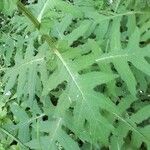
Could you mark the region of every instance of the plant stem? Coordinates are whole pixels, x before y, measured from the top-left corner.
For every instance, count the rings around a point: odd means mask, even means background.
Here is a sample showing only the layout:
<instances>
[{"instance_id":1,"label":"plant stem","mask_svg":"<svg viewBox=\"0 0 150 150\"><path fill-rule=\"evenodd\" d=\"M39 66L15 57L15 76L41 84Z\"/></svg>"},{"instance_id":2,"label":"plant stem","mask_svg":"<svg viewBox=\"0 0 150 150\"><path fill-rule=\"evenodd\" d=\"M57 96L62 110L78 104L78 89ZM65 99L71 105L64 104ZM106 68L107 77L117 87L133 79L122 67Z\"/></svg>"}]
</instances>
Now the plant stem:
<instances>
[{"instance_id":1,"label":"plant stem","mask_svg":"<svg viewBox=\"0 0 150 150\"><path fill-rule=\"evenodd\" d=\"M38 30L40 29L40 24L38 20L36 19L34 15L32 15L32 13L19 1L18 0L17 5L18 9L22 11L31 21Z\"/></svg>"},{"instance_id":2,"label":"plant stem","mask_svg":"<svg viewBox=\"0 0 150 150\"><path fill-rule=\"evenodd\" d=\"M26 16L26 18L27 16L34 25L36 29L37 28L39 30L40 30L40 26L41 24L40 23L30 11L19 1L17 3L18 9L20 9ZM54 45L55 41L56 40L48 35L42 35L42 39L46 41L50 46L51 44L51 47L54 47L55 43Z\"/></svg>"}]
</instances>

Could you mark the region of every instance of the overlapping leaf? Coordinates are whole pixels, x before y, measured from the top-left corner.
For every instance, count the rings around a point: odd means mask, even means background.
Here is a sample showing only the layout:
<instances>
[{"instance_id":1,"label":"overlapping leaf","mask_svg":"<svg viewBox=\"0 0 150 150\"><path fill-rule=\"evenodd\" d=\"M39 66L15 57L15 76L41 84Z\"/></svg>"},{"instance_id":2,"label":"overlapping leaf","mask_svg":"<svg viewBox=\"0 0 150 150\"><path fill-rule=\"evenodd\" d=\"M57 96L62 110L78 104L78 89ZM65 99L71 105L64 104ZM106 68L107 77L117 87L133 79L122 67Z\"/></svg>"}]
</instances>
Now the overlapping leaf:
<instances>
[{"instance_id":1,"label":"overlapping leaf","mask_svg":"<svg viewBox=\"0 0 150 150\"><path fill-rule=\"evenodd\" d=\"M21 146L33 149L52 149L72 149L76 150L81 149L102 149L105 147L111 149L139 149L142 147L149 149L150 145L149 128L149 96L148 96L150 80L149 61L150 54L149 37L149 13L147 7L142 11L142 5L137 12L138 1L111 1L107 3L102 0L98 1L88 0L84 1L78 0L71 1L53 0L42 0L25 7L18 2L18 7L31 21L38 30L34 35L33 26L31 29L26 25L21 25L17 22L20 18L14 19L12 26L16 25L10 33L16 34L17 39L11 36L5 41L5 36L1 39L2 59L1 61L6 68L0 70L3 78L1 90L6 97L9 93L14 94L6 104L5 109L9 111L8 115L12 120L3 121L0 128L3 133L10 137ZM22 43L18 44L20 35L26 35L26 40ZM142 100L138 91L145 96ZM17 25L21 26L17 31ZM12 102L17 99L21 101ZM7 2L2 1L6 6Z\"/></svg>"}]
</instances>

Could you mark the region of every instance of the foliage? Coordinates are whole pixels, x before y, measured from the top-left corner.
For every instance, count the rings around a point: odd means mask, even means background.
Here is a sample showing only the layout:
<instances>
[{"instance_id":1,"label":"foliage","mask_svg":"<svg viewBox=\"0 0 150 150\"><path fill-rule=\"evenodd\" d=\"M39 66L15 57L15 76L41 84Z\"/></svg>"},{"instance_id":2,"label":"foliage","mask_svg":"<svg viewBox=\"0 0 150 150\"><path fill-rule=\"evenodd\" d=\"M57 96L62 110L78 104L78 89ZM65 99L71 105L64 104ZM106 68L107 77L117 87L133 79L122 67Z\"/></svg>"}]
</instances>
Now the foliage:
<instances>
[{"instance_id":1,"label":"foliage","mask_svg":"<svg viewBox=\"0 0 150 150\"><path fill-rule=\"evenodd\" d=\"M111 1L101 0L40 0L36 1L30 0L21 2L16 0L0 0L0 18L1 22L0 41L0 100L0 149L21 150L31 149L50 150L97 150L101 149L120 150L133 149L137 150L142 149L150 149L150 45L150 5L149 1L133 0L115 0Z\"/></svg>"}]
</instances>

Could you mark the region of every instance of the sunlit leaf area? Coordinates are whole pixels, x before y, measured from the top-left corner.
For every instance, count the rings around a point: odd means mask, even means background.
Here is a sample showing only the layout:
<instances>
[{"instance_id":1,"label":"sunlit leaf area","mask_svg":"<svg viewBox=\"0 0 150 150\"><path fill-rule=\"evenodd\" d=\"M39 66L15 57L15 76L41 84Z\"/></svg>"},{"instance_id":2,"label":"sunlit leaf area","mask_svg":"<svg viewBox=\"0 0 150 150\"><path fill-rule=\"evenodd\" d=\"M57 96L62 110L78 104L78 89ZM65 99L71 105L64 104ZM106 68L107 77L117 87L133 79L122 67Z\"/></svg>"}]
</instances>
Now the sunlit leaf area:
<instances>
[{"instance_id":1,"label":"sunlit leaf area","mask_svg":"<svg viewBox=\"0 0 150 150\"><path fill-rule=\"evenodd\" d=\"M0 150L150 150L150 0L0 0Z\"/></svg>"}]
</instances>

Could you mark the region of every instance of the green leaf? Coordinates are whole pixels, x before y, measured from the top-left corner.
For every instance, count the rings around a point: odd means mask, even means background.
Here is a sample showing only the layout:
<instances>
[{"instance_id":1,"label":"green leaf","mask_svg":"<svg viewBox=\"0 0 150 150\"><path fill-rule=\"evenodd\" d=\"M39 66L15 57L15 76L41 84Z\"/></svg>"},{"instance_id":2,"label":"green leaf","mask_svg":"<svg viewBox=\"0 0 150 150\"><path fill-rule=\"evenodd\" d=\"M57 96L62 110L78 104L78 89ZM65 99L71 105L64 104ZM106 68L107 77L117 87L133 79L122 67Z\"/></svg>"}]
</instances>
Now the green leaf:
<instances>
[{"instance_id":1,"label":"green leaf","mask_svg":"<svg viewBox=\"0 0 150 150\"><path fill-rule=\"evenodd\" d=\"M4 2L2 1L4 0L0 1L0 11L2 11L4 7Z\"/></svg>"},{"instance_id":2,"label":"green leaf","mask_svg":"<svg viewBox=\"0 0 150 150\"><path fill-rule=\"evenodd\" d=\"M139 149L143 148L150 149L149 116L149 112L150 70L149 72L150 62L149 29L149 14L148 3L132 0L123 1L119 0L107 2L103 0L78 0L68 1L56 0L28 1L24 2L13 0L0 0L1 17L0 46L0 96L0 142L1 140L0 149L13 149L58 150L79 150L81 149L86 150L111 149L109 150Z\"/></svg>"},{"instance_id":3,"label":"green leaf","mask_svg":"<svg viewBox=\"0 0 150 150\"><path fill-rule=\"evenodd\" d=\"M0 5L0 9L4 14L9 15L13 15L11 14L15 11L16 7L16 4L18 0L10 0L4 1L6 0L1 0Z\"/></svg>"},{"instance_id":4,"label":"green leaf","mask_svg":"<svg viewBox=\"0 0 150 150\"><path fill-rule=\"evenodd\" d=\"M150 105L146 106L141 109L136 113L131 116L131 118L134 122L139 123L140 123L145 120L148 119L149 115L150 117L150 111L149 113L150 106L148 106Z\"/></svg>"},{"instance_id":5,"label":"green leaf","mask_svg":"<svg viewBox=\"0 0 150 150\"><path fill-rule=\"evenodd\" d=\"M71 34L66 35L64 39L67 40L69 45L70 45L79 38L83 36L84 37L85 32L86 34L86 30L87 32L91 24L91 22L90 21L86 21L86 20L80 23L82 24L78 25L80 26L78 27L70 33Z\"/></svg>"}]
</instances>

